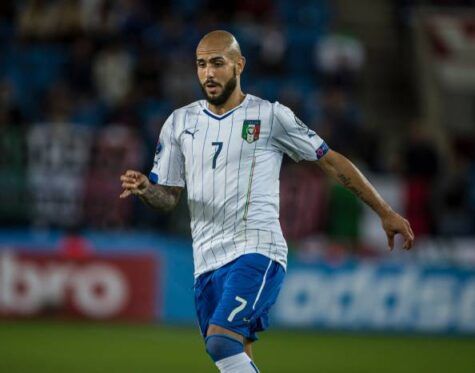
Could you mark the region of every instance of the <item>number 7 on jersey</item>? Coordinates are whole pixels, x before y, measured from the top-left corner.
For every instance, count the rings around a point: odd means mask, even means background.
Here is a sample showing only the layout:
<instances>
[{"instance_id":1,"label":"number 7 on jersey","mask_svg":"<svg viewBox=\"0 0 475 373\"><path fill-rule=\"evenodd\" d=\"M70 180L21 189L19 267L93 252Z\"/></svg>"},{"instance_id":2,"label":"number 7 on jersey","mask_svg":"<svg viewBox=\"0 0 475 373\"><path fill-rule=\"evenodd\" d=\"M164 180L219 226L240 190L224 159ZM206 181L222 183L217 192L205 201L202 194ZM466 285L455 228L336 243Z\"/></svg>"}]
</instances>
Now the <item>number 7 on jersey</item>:
<instances>
[{"instance_id":1,"label":"number 7 on jersey","mask_svg":"<svg viewBox=\"0 0 475 373\"><path fill-rule=\"evenodd\" d=\"M213 163L212 168L215 169L216 167L216 165L217 159L221 151L223 146L223 142L212 142L212 146L217 146L213 159Z\"/></svg>"}]
</instances>

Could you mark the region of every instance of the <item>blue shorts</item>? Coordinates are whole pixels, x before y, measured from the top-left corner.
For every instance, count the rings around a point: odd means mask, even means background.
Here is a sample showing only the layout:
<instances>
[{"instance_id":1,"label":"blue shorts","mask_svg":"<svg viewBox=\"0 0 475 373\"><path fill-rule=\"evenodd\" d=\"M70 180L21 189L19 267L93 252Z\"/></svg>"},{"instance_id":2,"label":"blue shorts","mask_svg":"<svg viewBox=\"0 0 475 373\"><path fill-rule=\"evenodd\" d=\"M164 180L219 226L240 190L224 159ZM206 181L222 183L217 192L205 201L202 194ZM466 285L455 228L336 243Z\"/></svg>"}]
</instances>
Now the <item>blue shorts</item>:
<instances>
[{"instance_id":1,"label":"blue shorts","mask_svg":"<svg viewBox=\"0 0 475 373\"><path fill-rule=\"evenodd\" d=\"M195 282L195 304L199 324L202 335L206 337L208 326L212 324L225 328L239 334L252 341L257 340L256 332L265 330L268 326L268 312L277 299L285 274L284 268L278 263L261 254L245 254L220 268L200 275Z\"/></svg>"}]
</instances>

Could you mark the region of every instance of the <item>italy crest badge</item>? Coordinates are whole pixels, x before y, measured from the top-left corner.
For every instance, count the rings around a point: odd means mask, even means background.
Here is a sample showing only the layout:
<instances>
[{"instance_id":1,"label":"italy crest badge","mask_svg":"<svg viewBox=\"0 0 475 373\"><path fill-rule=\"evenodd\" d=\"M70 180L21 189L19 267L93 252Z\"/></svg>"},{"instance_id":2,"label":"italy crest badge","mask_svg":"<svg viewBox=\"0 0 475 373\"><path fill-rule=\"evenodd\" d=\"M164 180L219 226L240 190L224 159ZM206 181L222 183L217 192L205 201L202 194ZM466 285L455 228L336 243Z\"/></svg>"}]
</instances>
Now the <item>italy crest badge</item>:
<instances>
[{"instance_id":1,"label":"italy crest badge","mask_svg":"<svg viewBox=\"0 0 475 373\"><path fill-rule=\"evenodd\" d=\"M258 140L259 138L261 121L259 120L244 120L242 130L242 138L248 142L249 143L253 143L253 142Z\"/></svg>"}]
</instances>

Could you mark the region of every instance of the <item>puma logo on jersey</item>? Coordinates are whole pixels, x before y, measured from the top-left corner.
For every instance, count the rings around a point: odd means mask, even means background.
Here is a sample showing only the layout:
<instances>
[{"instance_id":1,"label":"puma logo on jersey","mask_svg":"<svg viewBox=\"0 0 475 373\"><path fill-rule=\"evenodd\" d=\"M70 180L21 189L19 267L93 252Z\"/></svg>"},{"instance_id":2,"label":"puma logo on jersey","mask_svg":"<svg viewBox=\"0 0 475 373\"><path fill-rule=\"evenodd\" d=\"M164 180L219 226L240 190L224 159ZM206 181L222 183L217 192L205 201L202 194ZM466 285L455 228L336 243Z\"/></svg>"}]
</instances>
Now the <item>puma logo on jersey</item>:
<instances>
[{"instance_id":1,"label":"puma logo on jersey","mask_svg":"<svg viewBox=\"0 0 475 373\"><path fill-rule=\"evenodd\" d=\"M189 130L187 129L183 132L186 134L187 134L191 135L194 140L194 135L200 130L198 129L192 132Z\"/></svg>"}]
</instances>

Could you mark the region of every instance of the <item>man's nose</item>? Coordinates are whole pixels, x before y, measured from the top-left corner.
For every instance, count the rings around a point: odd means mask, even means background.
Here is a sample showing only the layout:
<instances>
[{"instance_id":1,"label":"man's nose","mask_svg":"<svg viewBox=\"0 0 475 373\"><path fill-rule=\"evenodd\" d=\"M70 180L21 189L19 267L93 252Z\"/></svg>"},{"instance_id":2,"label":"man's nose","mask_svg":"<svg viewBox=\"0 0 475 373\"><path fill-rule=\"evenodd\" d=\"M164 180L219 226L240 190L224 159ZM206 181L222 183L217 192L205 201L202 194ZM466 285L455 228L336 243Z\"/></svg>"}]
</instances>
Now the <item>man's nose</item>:
<instances>
[{"instance_id":1,"label":"man's nose","mask_svg":"<svg viewBox=\"0 0 475 373\"><path fill-rule=\"evenodd\" d=\"M214 69L211 67L207 67L206 70L206 78L213 78L214 76Z\"/></svg>"}]
</instances>

